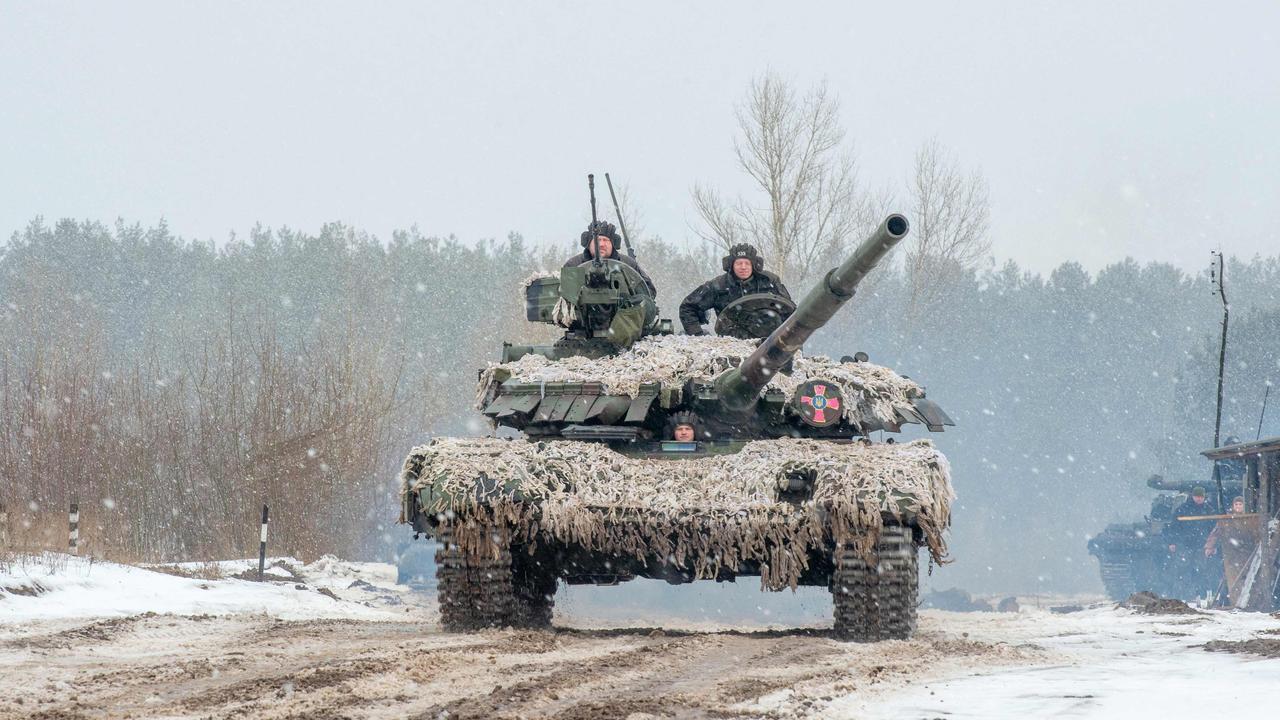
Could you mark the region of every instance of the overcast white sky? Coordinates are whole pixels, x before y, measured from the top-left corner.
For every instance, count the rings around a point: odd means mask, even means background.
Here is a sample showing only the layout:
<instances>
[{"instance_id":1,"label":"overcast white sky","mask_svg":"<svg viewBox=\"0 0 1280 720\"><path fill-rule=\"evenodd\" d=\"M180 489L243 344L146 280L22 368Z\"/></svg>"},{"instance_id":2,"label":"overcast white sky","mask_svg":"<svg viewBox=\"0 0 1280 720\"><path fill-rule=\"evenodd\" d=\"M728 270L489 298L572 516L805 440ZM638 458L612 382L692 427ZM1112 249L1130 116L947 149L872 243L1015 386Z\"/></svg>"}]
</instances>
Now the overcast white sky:
<instances>
[{"instance_id":1,"label":"overcast white sky","mask_svg":"<svg viewBox=\"0 0 1280 720\"><path fill-rule=\"evenodd\" d=\"M609 171L630 185L651 233L694 243L688 188L697 180L732 188L742 183L732 161L733 105L753 76L769 68L804 85L825 78L844 100L844 121L870 183L903 185L919 143L934 135L991 182L994 253L1040 271L1074 258L1093 268L1128 255L1200 269L1214 246L1242 255L1280 251L1280 3L774 3L169 3L13 3L0 0L0 235L6 237L35 216L154 222L163 216L183 236L220 240L257 222L311 230L337 219L379 234L416 223L426 232L471 240L519 231L534 240L572 245L585 211L585 173Z\"/></svg>"}]
</instances>

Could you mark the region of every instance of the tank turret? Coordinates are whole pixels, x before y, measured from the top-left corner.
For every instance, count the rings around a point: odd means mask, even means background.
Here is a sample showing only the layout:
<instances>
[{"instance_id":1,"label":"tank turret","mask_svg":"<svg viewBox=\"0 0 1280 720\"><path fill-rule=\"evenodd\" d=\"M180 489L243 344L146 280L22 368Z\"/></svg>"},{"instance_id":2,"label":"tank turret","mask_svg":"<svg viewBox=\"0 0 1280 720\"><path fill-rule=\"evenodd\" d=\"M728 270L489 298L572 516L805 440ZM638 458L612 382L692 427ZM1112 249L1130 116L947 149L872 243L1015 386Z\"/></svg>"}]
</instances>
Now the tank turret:
<instances>
[{"instance_id":1,"label":"tank turret","mask_svg":"<svg viewBox=\"0 0 1280 720\"><path fill-rule=\"evenodd\" d=\"M905 217L895 214L889 216L857 249L843 264L829 272L820 283L811 290L790 316L737 367L718 377L715 384L721 403L726 410L737 413L749 411L758 401L761 391L775 374L788 364L814 331L826 324L847 300L853 297L858 284L907 234L909 226ZM810 402L825 403L826 395L821 393ZM825 411L825 405L814 410Z\"/></svg>"},{"instance_id":2,"label":"tank turret","mask_svg":"<svg viewBox=\"0 0 1280 720\"><path fill-rule=\"evenodd\" d=\"M842 264L831 270L785 318L765 303L757 308L775 329L763 340L674 335L658 315L645 285L631 268L620 262L588 263L562 269L558 277L533 280L526 289L527 318L566 326L564 338L550 346L505 346L502 363L482 371L479 409L498 425L512 427L535 437L616 442L667 440L675 413L696 413L700 442L786 437L852 438L878 430L898 431L903 423L922 423L934 432L954 423L914 382L865 361L865 353L836 362L820 357L796 357L803 344L853 296L858 285L909 231L906 217L891 214Z\"/></svg>"}]
</instances>

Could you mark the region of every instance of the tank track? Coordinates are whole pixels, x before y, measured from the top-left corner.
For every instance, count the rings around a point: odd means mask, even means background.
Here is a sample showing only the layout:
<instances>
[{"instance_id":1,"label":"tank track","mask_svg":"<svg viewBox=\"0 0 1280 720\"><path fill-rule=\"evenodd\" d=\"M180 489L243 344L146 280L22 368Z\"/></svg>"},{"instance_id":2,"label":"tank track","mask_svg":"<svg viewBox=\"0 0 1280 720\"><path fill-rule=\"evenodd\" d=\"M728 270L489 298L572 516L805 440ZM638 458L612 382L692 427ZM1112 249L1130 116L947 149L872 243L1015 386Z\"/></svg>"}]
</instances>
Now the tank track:
<instances>
[{"instance_id":1,"label":"tank track","mask_svg":"<svg viewBox=\"0 0 1280 720\"><path fill-rule=\"evenodd\" d=\"M850 547L838 547L834 554L834 568L831 585L834 603L834 635L841 639L864 642L909 638L916 628L917 617L918 567L917 547L912 529L898 526L887 526L882 529L876 548L878 563L870 566Z\"/></svg>"},{"instance_id":2,"label":"tank track","mask_svg":"<svg viewBox=\"0 0 1280 720\"><path fill-rule=\"evenodd\" d=\"M1099 557L1100 573L1105 592L1108 598L1117 602L1123 602L1137 591L1132 560L1128 559L1119 560L1106 557Z\"/></svg>"},{"instance_id":3,"label":"tank track","mask_svg":"<svg viewBox=\"0 0 1280 720\"><path fill-rule=\"evenodd\" d=\"M446 631L456 632L477 630L492 627L545 628L551 625L556 585L556 577L523 553L514 553L511 543L503 543L496 555L478 556L462 552L446 530L437 538L440 544L436 554L436 570L441 623Z\"/></svg>"}]
</instances>

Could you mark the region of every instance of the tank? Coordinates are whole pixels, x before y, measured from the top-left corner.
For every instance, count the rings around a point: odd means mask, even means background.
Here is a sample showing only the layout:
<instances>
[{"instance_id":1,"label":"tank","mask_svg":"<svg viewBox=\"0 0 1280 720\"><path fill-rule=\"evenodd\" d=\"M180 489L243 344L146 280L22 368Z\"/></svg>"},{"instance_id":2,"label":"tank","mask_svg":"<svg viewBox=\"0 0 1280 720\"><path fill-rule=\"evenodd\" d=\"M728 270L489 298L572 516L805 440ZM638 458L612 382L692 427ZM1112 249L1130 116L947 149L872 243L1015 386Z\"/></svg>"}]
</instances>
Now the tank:
<instances>
[{"instance_id":1,"label":"tank","mask_svg":"<svg viewBox=\"0 0 1280 720\"><path fill-rule=\"evenodd\" d=\"M619 261L591 261L527 283L526 318L561 325L566 333L551 346L504 344L501 361L480 371L476 407L507 437L434 439L410 452L401 474L402 521L439 542L437 573L442 622L449 631L498 626L544 627L550 623L557 584L615 584L637 578L658 578L674 584L758 575L765 590L825 585L833 594L836 637L864 641L909 637L915 627L919 548L927 547L933 560L943 561L952 495L947 459L928 441L872 440L873 432L895 433L911 422L939 432L953 421L915 382L869 362L863 352L838 361L800 354L801 346L853 297L859 283L909 231L906 217L891 214L840 266L830 271L798 305L754 301L741 308L734 325L769 331L765 339L674 335L637 272Z\"/></svg>"},{"instance_id":2,"label":"tank","mask_svg":"<svg viewBox=\"0 0 1280 720\"><path fill-rule=\"evenodd\" d=\"M1100 575L1108 598L1118 602L1126 600L1134 592L1146 590L1162 596L1193 600L1213 591L1221 576L1221 563L1215 559L1205 560L1198 548L1169 549L1171 545L1177 548L1184 544L1175 524L1174 512L1186 499L1194 486L1203 486L1213 495L1216 491L1212 483L1203 481L1169 481L1157 474L1147 480L1147 486L1160 492L1152 498L1149 512L1140 522L1111 524L1087 541L1088 553L1098 559ZM1242 491L1239 476L1229 477L1224 473L1224 493L1228 500Z\"/></svg>"}]
</instances>

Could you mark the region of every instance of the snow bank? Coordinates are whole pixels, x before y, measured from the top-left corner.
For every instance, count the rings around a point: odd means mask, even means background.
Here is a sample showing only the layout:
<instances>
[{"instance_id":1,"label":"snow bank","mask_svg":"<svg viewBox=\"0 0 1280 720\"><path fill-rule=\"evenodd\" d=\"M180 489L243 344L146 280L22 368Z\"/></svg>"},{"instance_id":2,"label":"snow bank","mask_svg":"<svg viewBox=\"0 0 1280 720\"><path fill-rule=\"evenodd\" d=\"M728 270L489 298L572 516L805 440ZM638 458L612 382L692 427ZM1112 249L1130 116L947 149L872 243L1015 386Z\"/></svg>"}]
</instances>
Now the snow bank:
<instances>
[{"instance_id":1,"label":"snow bank","mask_svg":"<svg viewBox=\"0 0 1280 720\"><path fill-rule=\"evenodd\" d=\"M978 617L929 611L943 627L954 633L963 628L972 639L990 642L1033 643L1061 659L1051 665L1012 667L972 666L935 681L915 685L869 706L852 694L827 707L828 716L894 719L908 717L992 718L1063 717L1117 718L1274 717L1274 701L1280 686L1280 661L1206 652L1203 645L1210 640L1241 640L1277 632L1277 619L1262 613L1209 611L1201 615L1142 615L1110 605L1077 613L1056 614L1030 609L1016 615Z\"/></svg>"},{"instance_id":2,"label":"snow bank","mask_svg":"<svg viewBox=\"0 0 1280 720\"><path fill-rule=\"evenodd\" d=\"M394 566L371 563L350 563L327 557L309 565L293 565L286 559L275 559L266 583L230 578L212 580L177 576L152 569L60 555L26 556L0 566L0 625L46 619L127 616L148 612L185 615L266 614L283 619L344 618L375 620L404 618L404 610L393 599L405 589L394 586ZM186 563L176 567L194 572L215 568L232 574L256 568L256 560L219 563ZM291 567L298 569L296 579L289 576ZM351 588L357 579L366 584ZM320 592L321 588L331 592L336 598Z\"/></svg>"}]
</instances>

